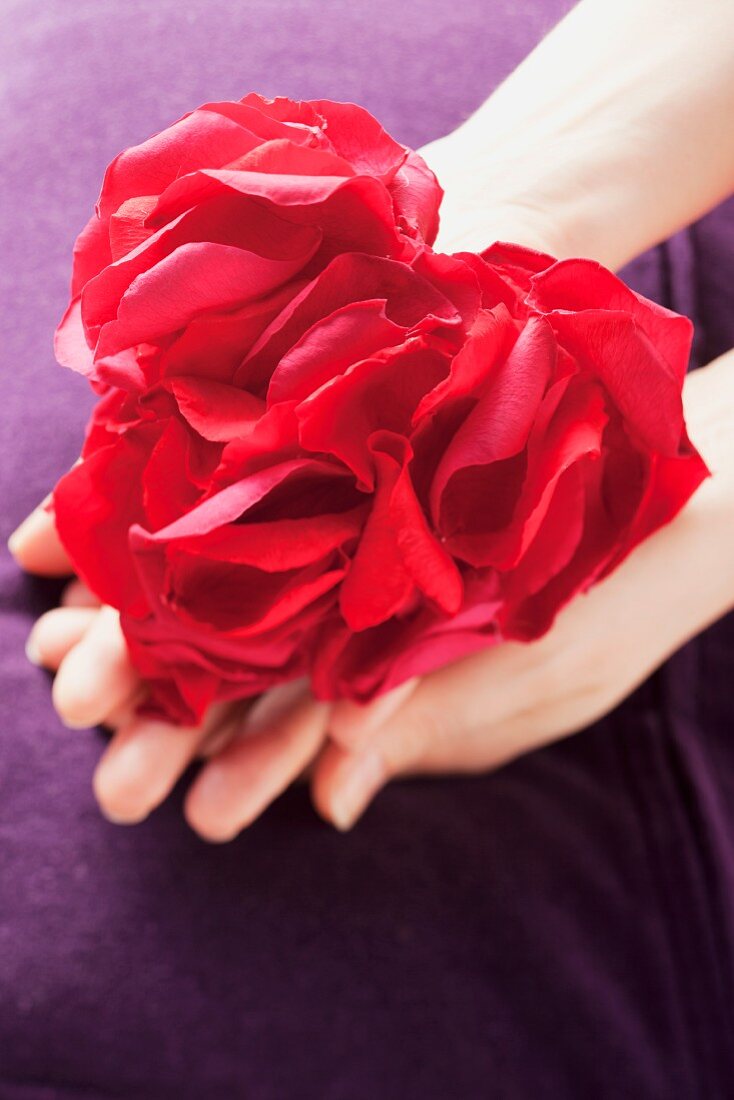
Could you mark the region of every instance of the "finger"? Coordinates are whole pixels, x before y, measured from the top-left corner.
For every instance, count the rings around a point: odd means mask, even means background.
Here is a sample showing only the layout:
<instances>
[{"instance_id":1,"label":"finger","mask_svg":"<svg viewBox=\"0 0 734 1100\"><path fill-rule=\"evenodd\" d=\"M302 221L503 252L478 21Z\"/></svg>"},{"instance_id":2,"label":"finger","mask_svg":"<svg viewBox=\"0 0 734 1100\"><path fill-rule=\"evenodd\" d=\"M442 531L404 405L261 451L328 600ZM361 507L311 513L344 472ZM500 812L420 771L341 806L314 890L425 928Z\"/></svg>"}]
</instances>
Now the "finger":
<instances>
[{"instance_id":1,"label":"finger","mask_svg":"<svg viewBox=\"0 0 734 1100\"><path fill-rule=\"evenodd\" d=\"M74 579L65 587L62 593L60 602L63 607L88 607L97 608L101 606L101 602L81 580Z\"/></svg>"},{"instance_id":2,"label":"finger","mask_svg":"<svg viewBox=\"0 0 734 1100\"><path fill-rule=\"evenodd\" d=\"M394 689L378 697L365 705L349 700L341 700L333 705L329 719L329 733L332 739L352 750L357 750L366 746L376 730L383 726L414 692L420 681L417 677L404 682Z\"/></svg>"},{"instance_id":3,"label":"finger","mask_svg":"<svg viewBox=\"0 0 734 1100\"><path fill-rule=\"evenodd\" d=\"M85 728L104 722L108 715L129 701L139 688L140 680L130 661L120 625L118 613L109 607L104 607L95 613L94 621L79 642L70 650L61 663L53 687L53 701L62 721L73 727Z\"/></svg>"},{"instance_id":4,"label":"finger","mask_svg":"<svg viewBox=\"0 0 734 1100\"><path fill-rule=\"evenodd\" d=\"M330 740L313 766L310 777L313 803L318 813L341 831L349 830L391 775L389 759L372 747L378 733L403 706L416 690L420 682L419 678L413 678L367 704L360 704L346 699L333 705L328 724Z\"/></svg>"},{"instance_id":5,"label":"finger","mask_svg":"<svg viewBox=\"0 0 734 1100\"><path fill-rule=\"evenodd\" d=\"M146 717L134 717L118 729L97 766L93 781L94 792L103 814L117 824L132 824L141 821L166 798L195 756L202 741L215 726L226 724L226 716L232 712L232 704L212 706L203 724L196 727L181 727Z\"/></svg>"},{"instance_id":6,"label":"finger","mask_svg":"<svg viewBox=\"0 0 734 1100\"><path fill-rule=\"evenodd\" d=\"M142 682L135 693L124 703L109 713L101 724L108 730L115 731L131 722L139 716L138 711L149 695L148 686Z\"/></svg>"},{"instance_id":7,"label":"finger","mask_svg":"<svg viewBox=\"0 0 734 1100\"><path fill-rule=\"evenodd\" d=\"M78 644L95 619L97 612L90 608L56 608L42 615L33 626L26 644L26 655L33 664L55 670L73 647Z\"/></svg>"},{"instance_id":8,"label":"finger","mask_svg":"<svg viewBox=\"0 0 734 1100\"><path fill-rule=\"evenodd\" d=\"M261 698L250 710L238 734L221 753L205 765L189 791L185 806L185 815L192 828L207 841L220 842L232 839L258 816L303 770L323 742L328 709L325 704L315 702L301 684L292 684L274 689Z\"/></svg>"},{"instance_id":9,"label":"finger","mask_svg":"<svg viewBox=\"0 0 734 1100\"><path fill-rule=\"evenodd\" d=\"M319 815L341 831L346 831L352 827L379 791L391 777L387 762L379 752L367 750L349 751L332 742L327 744L317 761L311 778L311 792L313 804Z\"/></svg>"},{"instance_id":10,"label":"finger","mask_svg":"<svg viewBox=\"0 0 734 1100\"><path fill-rule=\"evenodd\" d=\"M219 728L214 729L210 735L205 738L198 748L197 757L204 760L210 759L219 754L238 734L242 735L245 728L245 715L252 707L256 699L242 701L238 704L239 710L239 720L233 723L229 723ZM306 784L310 779L315 760L311 759L295 779L296 784Z\"/></svg>"},{"instance_id":11,"label":"finger","mask_svg":"<svg viewBox=\"0 0 734 1100\"><path fill-rule=\"evenodd\" d=\"M73 566L59 538L52 513L46 510L45 502L29 515L12 534L8 541L8 548L19 565L28 572L45 576L62 576L73 572Z\"/></svg>"},{"instance_id":12,"label":"finger","mask_svg":"<svg viewBox=\"0 0 734 1100\"><path fill-rule=\"evenodd\" d=\"M537 674L537 658L529 660L529 647L507 643L491 651L486 650L425 676L382 723L369 729L369 736L364 736L359 714L342 707L339 722L328 724L333 743L319 756L312 781L312 797L317 811L341 830L350 829L385 783L396 776L408 774L479 771L499 765L523 750L522 742L542 725L527 707L527 700L539 694L529 688L529 677Z\"/></svg>"},{"instance_id":13,"label":"finger","mask_svg":"<svg viewBox=\"0 0 734 1100\"><path fill-rule=\"evenodd\" d=\"M253 704L253 700L239 700L236 704L229 704L229 709L234 715L233 720L212 725L208 729L197 749L197 757L203 760L210 759L219 754L233 738L243 726L245 718Z\"/></svg>"}]
</instances>

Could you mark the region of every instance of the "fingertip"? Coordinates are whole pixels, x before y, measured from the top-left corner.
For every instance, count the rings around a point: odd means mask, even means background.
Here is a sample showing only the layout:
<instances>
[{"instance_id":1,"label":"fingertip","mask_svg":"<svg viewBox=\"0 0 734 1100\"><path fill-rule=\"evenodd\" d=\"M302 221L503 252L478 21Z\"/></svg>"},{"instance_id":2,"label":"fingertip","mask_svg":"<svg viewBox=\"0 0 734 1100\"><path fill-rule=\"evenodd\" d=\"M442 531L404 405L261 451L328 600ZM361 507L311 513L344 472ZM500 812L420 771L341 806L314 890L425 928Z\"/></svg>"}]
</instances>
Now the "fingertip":
<instances>
[{"instance_id":1,"label":"fingertip","mask_svg":"<svg viewBox=\"0 0 734 1100\"><path fill-rule=\"evenodd\" d=\"M62 660L52 686L52 702L62 723L72 729L90 728L104 723L108 715L119 708L128 692L126 683L113 684L108 676L103 683L95 677L80 645L74 647Z\"/></svg>"},{"instance_id":2,"label":"fingertip","mask_svg":"<svg viewBox=\"0 0 734 1100\"><path fill-rule=\"evenodd\" d=\"M91 728L103 719L102 707L96 696L94 680L89 675L89 669L78 653L78 646L74 646L66 655L62 661L52 685L52 702L61 721L70 728Z\"/></svg>"},{"instance_id":3,"label":"fingertip","mask_svg":"<svg viewBox=\"0 0 734 1100\"><path fill-rule=\"evenodd\" d=\"M246 820L239 823L234 827L229 823L218 820L210 815L198 805L195 797L187 796L184 803L184 818L191 829L203 841L209 844L217 845L229 843L233 840L247 827L250 822Z\"/></svg>"},{"instance_id":4,"label":"fingertip","mask_svg":"<svg viewBox=\"0 0 734 1100\"><path fill-rule=\"evenodd\" d=\"M112 608L104 607L97 611L91 611L92 623L78 644L72 647L61 662L53 687L53 702L61 718L66 724L91 726L104 722L108 715L128 703L140 691L140 679L131 662L119 623L119 616Z\"/></svg>"},{"instance_id":5,"label":"fingertip","mask_svg":"<svg viewBox=\"0 0 734 1100\"><path fill-rule=\"evenodd\" d=\"M17 560L22 548L22 533L20 527L11 533L7 540L7 547L12 557Z\"/></svg>"},{"instance_id":6,"label":"fingertip","mask_svg":"<svg viewBox=\"0 0 734 1100\"><path fill-rule=\"evenodd\" d=\"M314 808L320 817L330 825L334 825L331 810L331 794L342 758L347 757L349 753L334 742L328 742L319 755L314 765L310 783L311 800Z\"/></svg>"},{"instance_id":7,"label":"fingertip","mask_svg":"<svg viewBox=\"0 0 734 1100\"><path fill-rule=\"evenodd\" d=\"M25 647L26 656L32 664L50 669L56 669L68 653L81 639L93 621L94 613L91 609L54 608L40 616L31 629Z\"/></svg>"},{"instance_id":8,"label":"fingertip","mask_svg":"<svg viewBox=\"0 0 734 1100\"><path fill-rule=\"evenodd\" d=\"M62 576L72 572L73 568L67 553L60 540L52 514L42 505L35 509L16 529L10 536L7 543L9 551L15 560L25 571L46 576Z\"/></svg>"},{"instance_id":9,"label":"fingertip","mask_svg":"<svg viewBox=\"0 0 734 1100\"><path fill-rule=\"evenodd\" d=\"M222 843L233 839L256 820L260 815L296 778L311 761L323 740L328 707L311 699L303 686L293 685L287 689L276 689L260 700L243 716L228 743L217 756L205 763L190 788L185 799L184 812L187 822L202 839L214 843Z\"/></svg>"},{"instance_id":10,"label":"fingertip","mask_svg":"<svg viewBox=\"0 0 734 1100\"><path fill-rule=\"evenodd\" d=\"M248 741L237 741L238 735L235 731L229 744L215 757L205 762L186 794L184 801L184 817L191 828L205 841L216 844L225 843L232 840L251 824L270 802L268 785L263 790L259 788L269 763L263 753L263 741L267 740L266 736L256 735ZM258 772L257 767L258 759L266 766Z\"/></svg>"},{"instance_id":11,"label":"fingertip","mask_svg":"<svg viewBox=\"0 0 734 1100\"><path fill-rule=\"evenodd\" d=\"M212 760L204 766L185 796L183 809L185 820L194 832L207 843L222 844L232 840L249 825L256 815L242 812L233 820L231 812L223 812L221 807L232 799L231 784L227 769L216 760Z\"/></svg>"},{"instance_id":12,"label":"fingertip","mask_svg":"<svg viewBox=\"0 0 734 1100\"><path fill-rule=\"evenodd\" d=\"M26 642L24 649L25 655L28 661L35 666L39 667L43 667L43 660L41 652L38 647L31 632Z\"/></svg>"},{"instance_id":13,"label":"fingertip","mask_svg":"<svg viewBox=\"0 0 734 1100\"><path fill-rule=\"evenodd\" d=\"M205 734L205 726L193 727L179 727L157 719L134 715L127 724L121 726L113 736L95 771L93 787L102 812L109 818L118 822L135 823L143 820L167 798L193 759ZM215 716L220 714L220 709L212 708Z\"/></svg>"},{"instance_id":14,"label":"fingertip","mask_svg":"<svg viewBox=\"0 0 734 1100\"><path fill-rule=\"evenodd\" d=\"M136 819L124 816L119 816L107 808L98 801L98 807L100 812L105 819L112 824L118 826L130 826L139 824L146 819L147 815L141 818Z\"/></svg>"},{"instance_id":15,"label":"fingertip","mask_svg":"<svg viewBox=\"0 0 734 1100\"><path fill-rule=\"evenodd\" d=\"M92 782L93 791L101 812L109 820L116 824L135 824L145 819L163 796L158 790L159 779L151 770L145 743L141 740L146 732L134 721L122 731L118 731L113 737L95 769Z\"/></svg>"},{"instance_id":16,"label":"fingertip","mask_svg":"<svg viewBox=\"0 0 734 1100\"><path fill-rule=\"evenodd\" d=\"M21 521L8 538L7 545L10 552L14 557L23 550L28 540L32 538L35 532L42 531L50 526L54 526L52 518L49 525L49 513L48 508L53 497L50 492L36 508L35 508Z\"/></svg>"},{"instance_id":17,"label":"fingertip","mask_svg":"<svg viewBox=\"0 0 734 1100\"><path fill-rule=\"evenodd\" d=\"M383 758L376 752L352 753L332 743L324 751L317 764L312 781L312 801L318 814L340 831L347 832L353 827L388 779L387 767Z\"/></svg>"},{"instance_id":18,"label":"fingertip","mask_svg":"<svg viewBox=\"0 0 734 1100\"><path fill-rule=\"evenodd\" d=\"M120 774L119 763L109 761L105 753L95 770L92 781L93 792L100 811L107 820L117 825L130 825L139 823L149 816L151 807L141 803L134 785L135 776Z\"/></svg>"}]
</instances>

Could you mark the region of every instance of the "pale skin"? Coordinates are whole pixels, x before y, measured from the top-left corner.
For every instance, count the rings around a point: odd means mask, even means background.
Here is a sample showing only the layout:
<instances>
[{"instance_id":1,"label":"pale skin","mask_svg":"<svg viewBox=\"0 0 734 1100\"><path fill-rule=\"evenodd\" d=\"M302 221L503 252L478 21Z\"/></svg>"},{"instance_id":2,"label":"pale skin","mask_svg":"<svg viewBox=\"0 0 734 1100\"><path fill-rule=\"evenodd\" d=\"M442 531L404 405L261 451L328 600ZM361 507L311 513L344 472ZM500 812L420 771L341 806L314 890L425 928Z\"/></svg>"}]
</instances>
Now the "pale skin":
<instances>
[{"instance_id":1,"label":"pale skin","mask_svg":"<svg viewBox=\"0 0 734 1100\"><path fill-rule=\"evenodd\" d=\"M197 729L182 729L136 716L135 707L146 691L128 660L117 614L98 604L79 581L69 583L60 607L40 617L29 636L29 658L55 671L53 702L64 723L82 728L104 723L114 731L95 773L94 787L102 812L119 824L141 821L164 799L193 758L206 758L185 798L185 815L192 828L208 841L228 841L254 820L296 777L307 774L317 812L340 829L349 829L388 780L407 775L482 772L585 727L617 704L683 643L734 607L734 350L688 378L683 397L691 436L714 473L675 520L633 552L616 573L565 609L544 639L529 645L506 643L411 682L367 706L315 703L303 682L278 688L252 704L215 706ZM423 151L446 189L440 249L481 248L496 238L513 240L561 255L590 255L615 268L701 215L734 190L734 11L729 0L703 0L698 5L670 0L583 0L470 120ZM49 515L40 507L15 531L10 547L21 567L41 575L62 575L72 572Z\"/></svg>"}]
</instances>

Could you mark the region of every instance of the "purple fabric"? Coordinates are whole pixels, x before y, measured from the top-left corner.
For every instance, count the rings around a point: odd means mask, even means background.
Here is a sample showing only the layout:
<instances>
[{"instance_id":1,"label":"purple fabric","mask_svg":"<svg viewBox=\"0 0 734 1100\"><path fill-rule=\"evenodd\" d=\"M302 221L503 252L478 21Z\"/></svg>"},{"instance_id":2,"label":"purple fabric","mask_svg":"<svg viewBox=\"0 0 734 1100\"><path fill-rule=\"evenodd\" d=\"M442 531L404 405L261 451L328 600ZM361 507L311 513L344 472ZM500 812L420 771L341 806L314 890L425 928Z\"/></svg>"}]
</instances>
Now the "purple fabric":
<instances>
[{"instance_id":1,"label":"purple fabric","mask_svg":"<svg viewBox=\"0 0 734 1100\"><path fill-rule=\"evenodd\" d=\"M47 675L26 663L22 648L33 618L53 602L55 587L21 577L5 553L0 561L0 691L0 1100L48 1100L56 1097L287 1100L610 1098L725 1098L734 1096L732 939L734 898L734 622L725 620L690 645L611 716L591 730L485 778L396 784L383 794L351 836L339 836L316 820L303 789L291 791L235 844L210 848L188 831L180 816L180 793L139 828L115 828L98 816L89 785L103 735L65 731L53 715ZM6 91L0 142L2 173L0 480L3 538L74 459L90 399L83 381L53 365L50 335L66 299L71 243L91 208L104 165L116 153L205 99L235 98L249 91L353 99L371 108L398 137L416 145L449 129L480 101L569 5L544 0L404 0L283 0L127 0L9 0L1 7L0 66ZM643 292L695 314L700 362L734 344L734 210L730 204L637 263L631 276Z\"/></svg>"}]
</instances>

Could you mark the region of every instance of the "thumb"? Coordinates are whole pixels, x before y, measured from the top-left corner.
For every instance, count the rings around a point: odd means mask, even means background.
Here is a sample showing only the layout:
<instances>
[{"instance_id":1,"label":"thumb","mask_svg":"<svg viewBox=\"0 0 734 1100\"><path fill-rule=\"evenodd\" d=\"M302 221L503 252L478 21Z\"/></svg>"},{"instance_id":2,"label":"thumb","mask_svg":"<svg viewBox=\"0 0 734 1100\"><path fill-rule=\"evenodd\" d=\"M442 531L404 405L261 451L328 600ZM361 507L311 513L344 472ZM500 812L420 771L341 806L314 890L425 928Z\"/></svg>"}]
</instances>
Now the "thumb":
<instances>
[{"instance_id":1,"label":"thumb","mask_svg":"<svg viewBox=\"0 0 734 1100\"><path fill-rule=\"evenodd\" d=\"M18 527L11 535L8 541L8 549L20 566L28 572L44 576L62 576L72 574L74 570L67 553L61 542L56 528L49 495Z\"/></svg>"},{"instance_id":2,"label":"thumb","mask_svg":"<svg viewBox=\"0 0 734 1100\"><path fill-rule=\"evenodd\" d=\"M319 814L343 832L351 828L380 790L389 780L414 769L423 754L428 734L422 708L411 706L420 683L416 678L365 706L340 701L333 709L329 725L330 739L317 760L311 782L312 801Z\"/></svg>"}]
</instances>

